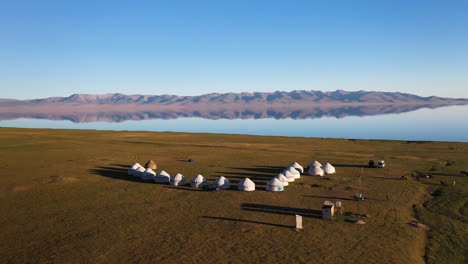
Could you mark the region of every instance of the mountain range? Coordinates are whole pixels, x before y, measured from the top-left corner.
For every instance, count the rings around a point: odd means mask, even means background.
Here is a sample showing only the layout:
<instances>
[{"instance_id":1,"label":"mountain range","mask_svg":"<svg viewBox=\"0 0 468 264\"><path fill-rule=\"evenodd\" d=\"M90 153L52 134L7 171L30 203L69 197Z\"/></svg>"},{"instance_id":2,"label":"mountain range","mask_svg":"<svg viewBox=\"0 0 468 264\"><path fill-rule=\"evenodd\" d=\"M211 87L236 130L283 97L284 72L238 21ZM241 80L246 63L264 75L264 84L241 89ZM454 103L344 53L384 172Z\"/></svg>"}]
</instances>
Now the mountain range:
<instances>
[{"instance_id":1,"label":"mountain range","mask_svg":"<svg viewBox=\"0 0 468 264\"><path fill-rule=\"evenodd\" d=\"M338 118L349 116L361 116L408 112L423 108L435 108L443 106L468 104L468 99L458 99L438 97L423 97L411 94L395 92L379 92L357 91L351 92L339 90L331 92L311 91L274 92L270 93L213 93L195 96L159 95L126 95L118 93L108 94L76 94L66 97L55 97L27 100L0 99L0 120L8 120L22 118L28 118L58 120L68 120L79 123L84 122L120 122L128 120L159 119L171 119L185 117L198 117L212 119L285 118L302 119L332 116Z\"/></svg>"},{"instance_id":2,"label":"mountain range","mask_svg":"<svg viewBox=\"0 0 468 264\"><path fill-rule=\"evenodd\" d=\"M160 95L127 95L119 93L105 94L76 94L66 97L54 97L39 99L26 100L0 99L0 106L37 105L91 104L98 105L175 105L184 106L194 104L239 104L243 105L262 104L295 104L299 103L316 104L369 103L403 103L407 104L422 103L437 103L464 104L468 103L468 99L455 99L432 96L428 97L423 97L407 93L393 92L357 91L350 91L339 90L328 92L316 91L294 90L296 91L286 92L279 91L268 93L269 92L237 93L212 93L196 96Z\"/></svg>"}]
</instances>

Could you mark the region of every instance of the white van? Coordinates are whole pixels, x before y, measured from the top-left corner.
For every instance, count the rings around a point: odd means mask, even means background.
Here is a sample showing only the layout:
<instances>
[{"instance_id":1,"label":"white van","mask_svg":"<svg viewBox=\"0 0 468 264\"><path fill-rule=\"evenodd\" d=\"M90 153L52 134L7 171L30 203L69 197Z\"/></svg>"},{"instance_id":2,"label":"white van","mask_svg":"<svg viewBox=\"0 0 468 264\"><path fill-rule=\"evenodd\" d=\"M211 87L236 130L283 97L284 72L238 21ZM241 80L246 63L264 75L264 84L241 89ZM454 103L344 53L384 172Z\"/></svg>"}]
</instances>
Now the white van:
<instances>
[{"instance_id":1,"label":"white van","mask_svg":"<svg viewBox=\"0 0 468 264\"><path fill-rule=\"evenodd\" d=\"M385 166L385 161L383 160L379 160L378 165L379 168L384 168Z\"/></svg>"}]
</instances>

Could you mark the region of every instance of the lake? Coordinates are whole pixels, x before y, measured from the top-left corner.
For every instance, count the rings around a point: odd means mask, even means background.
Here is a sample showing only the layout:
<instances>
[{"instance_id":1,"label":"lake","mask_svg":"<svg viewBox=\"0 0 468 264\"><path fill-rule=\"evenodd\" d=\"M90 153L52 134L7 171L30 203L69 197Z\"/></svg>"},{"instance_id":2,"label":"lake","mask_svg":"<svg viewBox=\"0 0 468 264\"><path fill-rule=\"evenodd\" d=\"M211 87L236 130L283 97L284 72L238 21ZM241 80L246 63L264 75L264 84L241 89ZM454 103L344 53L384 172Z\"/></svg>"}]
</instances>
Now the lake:
<instances>
[{"instance_id":1,"label":"lake","mask_svg":"<svg viewBox=\"0 0 468 264\"><path fill-rule=\"evenodd\" d=\"M0 121L0 127L41 128L75 129L119 130L140 131L163 131L209 133L220 133L302 137L346 138L363 139L419 140L426 141L455 141L468 142L468 105L463 106L450 106L435 108L422 108L406 112L365 115L348 115L342 113L338 115L326 112L317 117L293 118L284 117L280 118L257 118L253 116L246 119L237 118L226 119L221 117L214 119L199 117L176 117L172 119L152 118L143 118L139 120L127 120L123 117L114 116L105 122L98 120L94 122L90 121L81 122L71 118L64 117L59 120L49 120L44 117L30 118L15 117Z\"/></svg>"}]
</instances>

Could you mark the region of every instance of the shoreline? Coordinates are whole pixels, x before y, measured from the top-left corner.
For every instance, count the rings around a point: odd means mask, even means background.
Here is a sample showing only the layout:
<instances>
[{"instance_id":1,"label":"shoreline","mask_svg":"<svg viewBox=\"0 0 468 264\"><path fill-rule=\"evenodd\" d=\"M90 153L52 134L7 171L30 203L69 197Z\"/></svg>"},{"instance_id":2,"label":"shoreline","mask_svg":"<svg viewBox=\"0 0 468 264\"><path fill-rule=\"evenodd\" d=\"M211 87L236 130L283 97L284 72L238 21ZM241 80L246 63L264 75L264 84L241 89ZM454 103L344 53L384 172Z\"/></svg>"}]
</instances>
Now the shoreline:
<instances>
[{"instance_id":1,"label":"shoreline","mask_svg":"<svg viewBox=\"0 0 468 264\"><path fill-rule=\"evenodd\" d=\"M186 134L211 135L243 136L256 137L288 138L309 139L339 140L356 141L372 141L405 142L408 144L438 143L468 143L468 141L459 141L437 140L430 140L398 139L382 139L374 138L376 139L362 138L347 138L335 137L337 138L329 137L314 137L294 136L272 135L247 134L237 133L222 133L200 132L171 131L160 131L138 130L128 130L124 129L120 130L102 129L82 128L84 129L74 128L51 128L13 127L15 126L7 127L0 125L0 129L19 129L46 130L53 130L58 131L62 130L69 131L91 131L114 132L126 132L133 133L131 132L144 133L163 133Z\"/></svg>"}]
</instances>

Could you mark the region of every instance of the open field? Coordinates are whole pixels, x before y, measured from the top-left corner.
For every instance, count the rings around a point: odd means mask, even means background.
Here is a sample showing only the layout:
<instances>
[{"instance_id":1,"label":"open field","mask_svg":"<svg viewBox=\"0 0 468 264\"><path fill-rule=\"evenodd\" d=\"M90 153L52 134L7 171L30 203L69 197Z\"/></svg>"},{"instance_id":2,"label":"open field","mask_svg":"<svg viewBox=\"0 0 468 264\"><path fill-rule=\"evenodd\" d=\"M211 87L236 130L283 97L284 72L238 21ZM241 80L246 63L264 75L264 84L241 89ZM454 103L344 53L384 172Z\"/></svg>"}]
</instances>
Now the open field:
<instances>
[{"instance_id":1,"label":"open field","mask_svg":"<svg viewBox=\"0 0 468 264\"><path fill-rule=\"evenodd\" d=\"M468 177L458 176L461 170L468 171L468 143L359 140L254 136L240 135L30 129L0 128L0 263L378 263L466 263L468 243ZM156 160L158 171L164 169L172 175L180 171L189 180L200 172L211 181L222 174L234 183L248 176L258 185L255 192L226 191L205 192L189 187L176 187L137 180L127 174L127 167L136 162L144 163L150 159ZM284 192L263 191L264 183L295 160L304 166L314 160L334 164L338 173L326 178L305 176L286 187ZM326 200L342 200L346 211L369 214L365 225L356 225L346 221L349 217L340 216L334 222L320 219L321 204ZM292 232L296 212L304 216L304 232ZM385 159L386 169L364 167L369 159ZM416 217L430 227L431 231L423 231L407 224ZM417 180L409 175L415 171L431 173L435 178ZM350 199L357 192L362 192L369 200L358 202ZM398 180L404 174L409 180ZM195 163L185 162L192 157Z\"/></svg>"}]
</instances>

